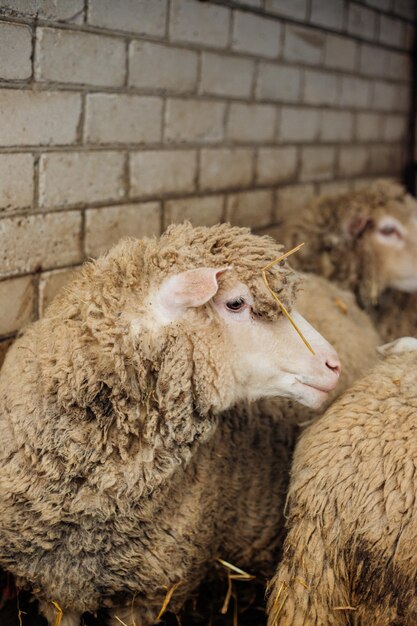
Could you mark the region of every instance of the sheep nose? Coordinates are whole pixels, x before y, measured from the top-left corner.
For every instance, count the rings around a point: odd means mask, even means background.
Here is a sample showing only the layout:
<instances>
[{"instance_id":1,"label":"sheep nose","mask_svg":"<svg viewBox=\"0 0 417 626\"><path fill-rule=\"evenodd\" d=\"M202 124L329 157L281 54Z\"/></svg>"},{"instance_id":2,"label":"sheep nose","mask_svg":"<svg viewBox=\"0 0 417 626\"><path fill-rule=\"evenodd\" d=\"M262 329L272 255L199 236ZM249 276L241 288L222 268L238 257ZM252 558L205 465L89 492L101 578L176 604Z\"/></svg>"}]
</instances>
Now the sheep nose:
<instances>
[{"instance_id":1,"label":"sheep nose","mask_svg":"<svg viewBox=\"0 0 417 626\"><path fill-rule=\"evenodd\" d=\"M325 363L326 367L336 374L336 376L340 376L341 370L341 364L339 360L335 358L328 358Z\"/></svg>"}]
</instances>

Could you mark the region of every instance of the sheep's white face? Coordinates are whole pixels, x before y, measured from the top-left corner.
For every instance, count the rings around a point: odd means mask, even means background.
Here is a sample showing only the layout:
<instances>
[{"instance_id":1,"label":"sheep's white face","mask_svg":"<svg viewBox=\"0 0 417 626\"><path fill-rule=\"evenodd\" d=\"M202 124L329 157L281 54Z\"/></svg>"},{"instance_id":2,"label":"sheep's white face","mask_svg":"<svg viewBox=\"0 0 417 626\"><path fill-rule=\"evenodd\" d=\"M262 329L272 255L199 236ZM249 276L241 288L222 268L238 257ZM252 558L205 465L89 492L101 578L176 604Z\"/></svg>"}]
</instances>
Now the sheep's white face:
<instances>
[{"instance_id":1,"label":"sheep's white face","mask_svg":"<svg viewBox=\"0 0 417 626\"><path fill-rule=\"evenodd\" d=\"M309 407L318 408L337 384L341 368L337 354L330 344L298 313L293 312L294 320L314 350L314 356L308 349L285 316L274 322L263 320L257 316L251 294L244 284L236 282L232 287L218 291L217 277L226 269L201 268L170 277L152 297L153 314L157 324L164 325L195 315L195 308L209 303L223 328L224 346L220 357L226 362L232 379L224 382L232 391L234 397L229 399L229 405L243 399L255 400L262 397L277 396L292 398Z\"/></svg>"}]
</instances>

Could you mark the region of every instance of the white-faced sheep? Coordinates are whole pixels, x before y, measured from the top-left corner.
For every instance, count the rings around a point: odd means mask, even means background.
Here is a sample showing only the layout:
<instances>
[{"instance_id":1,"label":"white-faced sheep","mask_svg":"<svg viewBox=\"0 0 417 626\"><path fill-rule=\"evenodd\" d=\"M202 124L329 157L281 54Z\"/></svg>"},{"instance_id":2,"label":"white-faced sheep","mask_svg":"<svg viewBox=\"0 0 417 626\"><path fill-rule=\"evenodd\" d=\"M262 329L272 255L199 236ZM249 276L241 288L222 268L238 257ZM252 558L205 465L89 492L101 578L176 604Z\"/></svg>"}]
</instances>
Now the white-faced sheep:
<instances>
[{"instance_id":1,"label":"white-faced sheep","mask_svg":"<svg viewBox=\"0 0 417 626\"><path fill-rule=\"evenodd\" d=\"M296 268L319 274L354 292L359 305L369 313L383 339L388 341L403 335L414 335L417 330L417 200L405 192L404 188L398 184L384 180L379 180L360 190L336 196L320 198L296 213L284 217L282 228L282 238L285 244L290 246L303 240L307 244L291 262Z\"/></svg>"},{"instance_id":2,"label":"white-faced sheep","mask_svg":"<svg viewBox=\"0 0 417 626\"><path fill-rule=\"evenodd\" d=\"M212 559L219 556L272 553L278 531L276 510L282 506L278 449L286 439L274 416L226 411L237 402L278 395L295 399L311 407L319 406L336 384L340 368L335 350L295 311L294 318L316 353L311 355L264 286L260 269L280 255L281 247L268 237L254 237L249 231L224 225L194 229L188 224L171 228L158 240L125 240L96 262L87 263L72 284L51 304L43 319L28 327L9 351L0 374L0 564L33 590L51 624L55 619L54 600L65 610L61 626L78 625L81 613L108 606L115 625L125 616L141 626L155 621L168 589L180 582L173 599L174 609L197 586ZM287 308L292 309L298 276L283 262L268 270L269 282ZM234 543L228 549L229 537L234 526Z\"/></svg>"},{"instance_id":3,"label":"white-faced sheep","mask_svg":"<svg viewBox=\"0 0 417 626\"><path fill-rule=\"evenodd\" d=\"M417 338L404 338L385 347L386 357L365 377L344 394L324 415L302 434L295 451L288 501L288 534L285 541L283 557L270 588L268 626L324 626L372 625L383 626L414 626L417 622L417 558L416 554L417 526Z\"/></svg>"}]
</instances>

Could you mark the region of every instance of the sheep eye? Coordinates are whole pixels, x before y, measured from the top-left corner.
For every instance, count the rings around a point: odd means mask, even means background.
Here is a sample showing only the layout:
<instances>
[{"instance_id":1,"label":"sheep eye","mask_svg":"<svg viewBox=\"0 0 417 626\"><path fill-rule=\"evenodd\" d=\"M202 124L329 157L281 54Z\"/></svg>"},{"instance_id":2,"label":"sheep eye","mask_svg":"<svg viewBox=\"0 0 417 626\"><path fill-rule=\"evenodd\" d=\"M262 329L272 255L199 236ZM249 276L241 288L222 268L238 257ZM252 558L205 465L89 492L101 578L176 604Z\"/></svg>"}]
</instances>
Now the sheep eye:
<instances>
[{"instance_id":1,"label":"sheep eye","mask_svg":"<svg viewBox=\"0 0 417 626\"><path fill-rule=\"evenodd\" d=\"M379 231L382 235L389 237L390 237L394 236L400 239L402 238L402 236L398 230L393 226L391 226L387 225L380 228Z\"/></svg>"},{"instance_id":2,"label":"sheep eye","mask_svg":"<svg viewBox=\"0 0 417 626\"><path fill-rule=\"evenodd\" d=\"M235 299L230 301L226 303L226 308L231 311L236 312L242 310L245 306L245 301L241 298L237 298Z\"/></svg>"}]
</instances>

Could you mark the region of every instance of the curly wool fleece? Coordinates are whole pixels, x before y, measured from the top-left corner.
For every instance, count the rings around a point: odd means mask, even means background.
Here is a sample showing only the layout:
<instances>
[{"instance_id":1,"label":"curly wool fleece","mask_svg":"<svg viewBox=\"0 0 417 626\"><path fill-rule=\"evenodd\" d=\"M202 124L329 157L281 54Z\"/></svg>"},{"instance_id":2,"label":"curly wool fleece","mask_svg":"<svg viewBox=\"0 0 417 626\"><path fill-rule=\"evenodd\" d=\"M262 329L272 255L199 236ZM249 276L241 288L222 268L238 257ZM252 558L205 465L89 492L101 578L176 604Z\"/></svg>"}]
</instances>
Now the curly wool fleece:
<instances>
[{"instance_id":1,"label":"curly wool fleece","mask_svg":"<svg viewBox=\"0 0 417 626\"><path fill-rule=\"evenodd\" d=\"M260 269L281 254L281 247L268 237L254 237L248 230L222 225L210 228L194 228L186 224L172 227L158 240L124 240L98 261L89 263L48 309L44 318L30 326L10 349L0 375L0 564L20 577L21 584L28 584L42 601L58 601L64 610L91 611L103 606L130 604L134 594L143 624L154 622L168 587L180 580L184 582L176 595L179 603L200 582L210 560L223 548L222 556L254 562L275 544L279 525L275 511L282 508L283 488L276 456L284 430L266 416L254 415L253 420L232 413L216 418L227 373L218 355L227 354L220 325L210 306L201 309L203 324L189 328L185 322L167 325L155 335L143 329L137 337L131 333L131 321L149 315L148 296L168 275L201 266L233 267L218 280L233 273L250 288L258 313L272 320L281 314L263 284ZM270 270L270 283L290 309L297 277L284 263ZM241 524L242 532L231 533L231 527Z\"/></svg>"}]
</instances>

